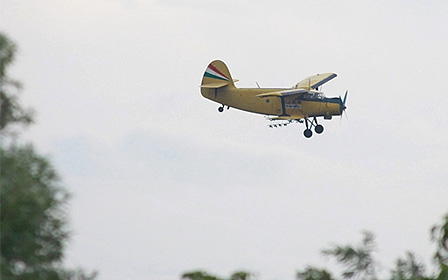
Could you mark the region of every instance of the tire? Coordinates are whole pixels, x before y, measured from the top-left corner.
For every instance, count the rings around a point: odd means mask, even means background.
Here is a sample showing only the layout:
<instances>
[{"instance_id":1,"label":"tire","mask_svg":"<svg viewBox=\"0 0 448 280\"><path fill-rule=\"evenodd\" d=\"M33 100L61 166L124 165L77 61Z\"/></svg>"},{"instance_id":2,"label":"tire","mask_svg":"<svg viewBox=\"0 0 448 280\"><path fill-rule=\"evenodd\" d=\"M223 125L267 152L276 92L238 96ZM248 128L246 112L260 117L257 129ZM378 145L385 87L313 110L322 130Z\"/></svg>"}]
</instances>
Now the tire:
<instances>
[{"instance_id":1,"label":"tire","mask_svg":"<svg viewBox=\"0 0 448 280\"><path fill-rule=\"evenodd\" d=\"M303 133L306 138L310 138L312 136L312 132L311 129L306 129Z\"/></svg>"}]
</instances>

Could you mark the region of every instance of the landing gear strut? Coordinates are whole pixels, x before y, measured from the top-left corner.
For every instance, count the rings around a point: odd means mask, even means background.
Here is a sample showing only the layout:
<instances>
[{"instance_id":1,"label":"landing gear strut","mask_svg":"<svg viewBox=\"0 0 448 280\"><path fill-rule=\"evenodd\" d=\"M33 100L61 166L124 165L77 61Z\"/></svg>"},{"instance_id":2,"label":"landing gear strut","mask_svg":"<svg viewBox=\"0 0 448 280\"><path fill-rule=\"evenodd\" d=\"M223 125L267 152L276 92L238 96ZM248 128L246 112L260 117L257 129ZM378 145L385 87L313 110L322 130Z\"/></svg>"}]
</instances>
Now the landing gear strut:
<instances>
[{"instance_id":1,"label":"landing gear strut","mask_svg":"<svg viewBox=\"0 0 448 280\"><path fill-rule=\"evenodd\" d=\"M303 133L306 138L311 138L313 133L311 129L314 125L314 129L317 134L321 134L322 133L324 129L322 125L318 124L317 121L316 117L313 117L313 120L309 120L308 118L304 118L306 128Z\"/></svg>"},{"instance_id":2,"label":"landing gear strut","mask_svg":"<svg viewBox=\"0 0 448 280\"><path fill-rule=\"evenodd\" d=\"M309 123L310 121L306 118L305 117L305 122L306 128L303 133L306 138L310 138L312 135L312 131L313 130L309 129Z\"/></svg>"}]
</instances>

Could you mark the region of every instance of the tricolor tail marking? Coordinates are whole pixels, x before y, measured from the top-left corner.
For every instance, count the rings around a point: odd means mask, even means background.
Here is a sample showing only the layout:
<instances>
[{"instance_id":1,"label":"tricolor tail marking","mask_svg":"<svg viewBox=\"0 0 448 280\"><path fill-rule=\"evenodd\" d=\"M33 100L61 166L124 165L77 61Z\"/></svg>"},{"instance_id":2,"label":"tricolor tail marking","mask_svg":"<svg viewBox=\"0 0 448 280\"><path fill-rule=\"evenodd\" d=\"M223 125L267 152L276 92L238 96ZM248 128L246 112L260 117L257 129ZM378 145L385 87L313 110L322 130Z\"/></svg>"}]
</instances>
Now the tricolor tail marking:
<instances>
[{"instance_id":1,"label":"tricolor tail marking","mask_svg":"<svg viewBox=\"0 0 448 280\"><path fill-rule=\"evenodd\" d=\"M211 64L207 67L207 68L205 72L204 76L212 78L217 79L228 81L230 81L230 79L226 77L226 76L215 67Z\"/></svg>"}]
</instances>

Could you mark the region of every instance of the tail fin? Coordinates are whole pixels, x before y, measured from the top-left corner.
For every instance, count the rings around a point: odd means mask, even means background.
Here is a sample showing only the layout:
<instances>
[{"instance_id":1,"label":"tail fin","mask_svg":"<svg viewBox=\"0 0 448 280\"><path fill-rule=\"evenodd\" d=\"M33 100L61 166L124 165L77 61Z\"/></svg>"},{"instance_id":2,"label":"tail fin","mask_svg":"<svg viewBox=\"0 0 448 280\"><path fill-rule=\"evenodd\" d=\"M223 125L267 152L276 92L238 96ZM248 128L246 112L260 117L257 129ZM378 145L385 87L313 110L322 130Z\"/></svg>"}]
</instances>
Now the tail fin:
<instances>
[{"instance_id":1,"label":"tail fin","mask_svg":"<svg viewBox=\"0 0 448 280\"><path fill-rule=\"evenodd\" d=\"M225 63L219 60L215 60L209 64L204 74L201 85L201 88L219 88L227 86L231 86L234 87L234 81L231 76L229 71Z\"/></svg>"}]
</instances>

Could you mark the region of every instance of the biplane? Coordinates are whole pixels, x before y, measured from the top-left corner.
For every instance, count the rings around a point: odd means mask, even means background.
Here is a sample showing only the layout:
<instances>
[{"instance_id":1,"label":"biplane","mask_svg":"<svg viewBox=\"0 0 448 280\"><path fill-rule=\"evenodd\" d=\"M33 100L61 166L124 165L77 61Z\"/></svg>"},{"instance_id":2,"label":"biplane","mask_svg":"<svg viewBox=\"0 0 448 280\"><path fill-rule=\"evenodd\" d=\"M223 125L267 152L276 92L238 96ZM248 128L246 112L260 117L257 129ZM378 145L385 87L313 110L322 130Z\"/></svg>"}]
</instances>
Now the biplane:
<instances>
[{"instance_id":1,"label":"biplane","mask_svg":"<svg viewBox=\"0 0 448 280\"><path fill-rule=\"evenodd\" d=\"M204 97L220 104L218 111L223 112L225 107L238 109L259 114L267 115L268 120L273 122L268 126L273 127L284 126L296 122L305 124L305 129L303 133L306 138L310 138L313 134L312 127L317 134L322 134L324 129L322 125L318 123L317 118L322 117L327 120L331 120L333 116L341 116L346 109L345 105L348 91L346 91L343 99L340 97L327 97L319 90L322 85L336 77L336 73L325 73L307 77L290 88L237 88L234 83L238 80L233 80L228 68L225 63L219 60L215 60L208 65L203 76L201 87L201 93Z\"/></svg>"}]
</instances>

